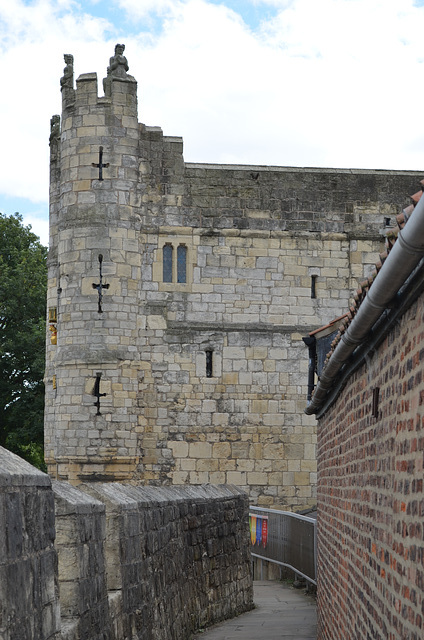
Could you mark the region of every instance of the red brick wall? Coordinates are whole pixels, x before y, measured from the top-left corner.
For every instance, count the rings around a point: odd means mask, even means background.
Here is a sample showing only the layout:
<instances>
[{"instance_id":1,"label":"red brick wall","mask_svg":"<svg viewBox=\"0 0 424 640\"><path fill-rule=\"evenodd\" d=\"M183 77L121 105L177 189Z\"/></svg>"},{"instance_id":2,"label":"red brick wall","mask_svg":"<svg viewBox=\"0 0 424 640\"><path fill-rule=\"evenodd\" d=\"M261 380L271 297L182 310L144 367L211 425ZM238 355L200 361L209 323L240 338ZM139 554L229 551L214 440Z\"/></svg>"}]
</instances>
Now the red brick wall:
<instances>
[{"instance_id":1,"label":"red brick wall","mask_svg":"<svg viewBox=\"0 0 424 640\"><path fill-rule=\"evenodd\" d=\"M424 502L423 479L424 423L424 298L410 308L397 328L389 334L372 358L352 376L336 402L319 422L318 442L318 640L421 640L424 636ZM372 416L372 400L374 387L380 387L380 398L377 417Z\"/></svg>"}]
</instances>

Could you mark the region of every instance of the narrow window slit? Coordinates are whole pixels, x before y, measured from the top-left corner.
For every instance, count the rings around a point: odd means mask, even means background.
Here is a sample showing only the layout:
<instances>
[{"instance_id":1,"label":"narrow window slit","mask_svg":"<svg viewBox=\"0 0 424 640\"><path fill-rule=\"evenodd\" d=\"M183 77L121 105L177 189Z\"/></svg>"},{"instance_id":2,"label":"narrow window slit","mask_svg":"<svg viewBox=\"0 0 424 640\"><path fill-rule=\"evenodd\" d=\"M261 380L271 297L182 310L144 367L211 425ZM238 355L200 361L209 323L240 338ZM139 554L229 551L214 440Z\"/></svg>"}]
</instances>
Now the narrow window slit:
<instances>
[{"instance_id":1,"label":"narrow window slit","mask_svg":"<svg viewBox=\"0 0 424 640\"><path fill-rule=\"evenodd\" d=\"M99 169L99 175L98 179L99 181L103 181L103 168L107 168L109 167L109 163L103 163L103 146L99 146L99 162L97 163L92 163L92 166Z\"/></svg>"},{"instance_id":2,"label":"narrow window slit","mask_svg":"<svg viewBox=\"0 0 424 640\"><path fill-rule=\"evenodd\" d=\"M103 294L103 290L109 289L109 284L103 284L102 265L103 259L103 255L99 254L98 258L99 264L99 284L92 283L92 287L98 291L98 314L103 312L102 306Z\"/></svg>"},{"instance_id":3,"label":"narrow window slit","mask_svg":"<svg viewBox=\"0 0 424 640\"><path fill-rule=\"evenodd\" d=\"M187 247L182 244L177 247L177 283L186 283L186 277Z\"/></svg>"},{"instance_id":4,"label":"narrow window slit","mask_svg":"<svg viewBox=\"0 0 424 640\"><path fill-rule=\"evenodd\" d=\"M165 244L163 247L163 282L172 282L172 274L173 268L172 270L173 260L173 246L170 244Z\"/></svg>"},{"instance_id":5,"label":"narrow window slit","mask_svg":"<svg viewBox=\"0 0 424 640\"><path fill-rule=\"evenodd\" d=\"M316 285L317 275L312 275L311 278L311 298L314 299L316 298Z\"/></svg>"},{"instance_id":6,"label":"narrow window slit","mask_svg":"<svg viewBox=\"0 0 424 640\"><path fill-rule=\"evenodd\" d=\"M108 394L104 393L100 393L100 387L101 373L97 373L96 376L92 395L96 397L96 401L93 406L96 406L97 410L96 416L100 416L101 415L100 410L100 397L104 397Z\"/></svg>"},{"instance_id":7,"label":"narrow window slit","mask_svg":"<svg viewBox=\"0 0 424 640\"><path fill-rule=\"evenodd\" d=\"M380 389L381 388L377 387L373 389L372 404L372 416L376 418L380 417L379 416L379 411Z\"/></svg>"},{"instance_id":8,"label":"narrow window slit","mask_svg":"<svg viewBox=\"0 0 424 640\"><path fill-rule=\"evenodd\" d=\"M206 356L206 377L210 378L213 377L213 352L212 350L208 350L205 352Z\"/></svg>"}]
</instances>

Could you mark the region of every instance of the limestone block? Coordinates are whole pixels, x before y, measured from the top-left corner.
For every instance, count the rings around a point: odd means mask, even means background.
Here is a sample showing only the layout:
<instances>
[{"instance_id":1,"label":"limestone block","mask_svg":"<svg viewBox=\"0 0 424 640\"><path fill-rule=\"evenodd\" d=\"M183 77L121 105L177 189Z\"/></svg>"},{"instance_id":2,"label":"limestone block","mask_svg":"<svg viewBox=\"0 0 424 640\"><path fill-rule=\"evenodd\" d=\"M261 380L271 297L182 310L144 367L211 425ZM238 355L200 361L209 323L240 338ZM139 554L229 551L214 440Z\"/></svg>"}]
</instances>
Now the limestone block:
<instances>
[{"instance_id":1,"label":"limestone block","mask_svg":"<svg viewBox=\"0 0 424 640\"><path fill-rule=\"evenodd\" d=\"M207 484L209 481L209 473L205 472L191 471L189 474L189 481L190 483L195 485L200 484Z\"/></svg>"},{"instance_id":2,"label":"limestone block","mask_svg":"<svg viewBox=\"0 0 424 640\"><path fill-rule=\"evenodd\" d=\"M268 481L268 474L264 472L249 472L245 475L247 475L247 484L250 485L267 485Z\"/></svg>"},{"instance_id":3,"label":"limestone block","mask_svg":"<svg viewBox=\"0 0 424 640\"><path fill-rule=\"evenodd\" d=\"M246 475L248 475L244 472L236 471L228 471L227 476L227 482L231 484L235 484L237 486L242 486L246 485Z\"/></svg>"},{"instance_id":4,"label":"limestone block","mask_svg":"<svg viewBox=\"0 0 424 640\"><path fill-rule=\"evenodd\" d=\"M204 458L202 459L197 460L195 469L199 472L206 471L210 472L213 471L218 471L219 464L217 459L208 459ZM230 479L229 482L234 483Z\"/></svg>"},{"instance_id":5,"label":"limestone block","mask_svg":"<svg viewBox=\"0 0 424 640\"><path fill-rule=\"evenodd\" d=\"M212 457L221 459L229 458L231 454L231 444L228 442L217 442L212 445Z\"/></svg>"},{"instance_id":6,"label":"limestone block","mask_svg":"<svg viewBox=\"0 0 424 640\"><path fill-rule=\"evenodd\" d=\"M184 458L188 456L189 450L189 444L185 441L169 441L168 446L172 451L173 456L176 458Z\"/></svg>"},{"instance_id":7,"label":"limestone block","mask_svg":"<svg viewBox=\"0 0 424 640\"><path fill-rule=\"evenodd\" d=\"M211 472L210 475L210 480L211 484L217 485L218 484L226 484L226 473L220 471L218 472Z\"/></svg>"},{"instance_id":8,"label":"limestone block","mask_svg":"<svg viewBox=\"0 0 424 640\"><path fill-rule=\"evenodd\" d=\"M265 460L272 459L283 459L285 455L285 449L283 443L271 444L267 444L267 443L263 445L263 456Z\"/></svg>"},{"instance_id":9,"label":"limestone block","mask_svg":"<svg viewBox=\"0 0 424 640\"><path fill-rule=\"evenodd\" d=\"M210 458L212 455L212 445L206 442L193 442L189 444L189 456L192 458Z\"/></svg>"},{"instance_id":10,"label":"limestone block","mask_svg":"<svg viewBox=\"0 0 424 640\"><path fill-rule=\"evenodd\" d=\"M305 485L309 486L310 484L310 475L308 472L302 471L300 472L295 472L294 475L294 484L297 486L305 486Z\"/></svg>"},{"instance_id":11,"label":"limestone block","mask_svg":"<svg viewBox=\"0 0 424 640\"><path fill-rule=\"evenodd\" d=\"M157 315L149 315L151 316L147 316L146 321L147 328L152 330L165 329L166 329L167 325L167 321L166 320L163 316Z\"/></svg>"},{"instance_id":12,"label":"limestone block","mask_svg":"<svg viewBox=\"0 0 424 640\"><path fill-rule=\"evenodd\" d=\"M181 470L190 471L194 471L196 468L197 461L196 459L186 458L182 458L178 460L180 464Z\"/></svg>"}]
</instances>

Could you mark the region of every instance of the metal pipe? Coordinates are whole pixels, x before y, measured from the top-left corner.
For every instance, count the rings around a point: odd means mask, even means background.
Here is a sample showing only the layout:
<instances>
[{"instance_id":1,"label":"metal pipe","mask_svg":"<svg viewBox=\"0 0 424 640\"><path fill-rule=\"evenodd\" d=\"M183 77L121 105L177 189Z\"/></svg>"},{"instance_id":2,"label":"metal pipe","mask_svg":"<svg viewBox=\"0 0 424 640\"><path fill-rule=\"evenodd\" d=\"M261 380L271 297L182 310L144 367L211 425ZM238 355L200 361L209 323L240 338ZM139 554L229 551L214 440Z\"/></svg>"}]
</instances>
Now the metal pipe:
<instances>
[{"instance_id":1,"label":"metal pipe","mask_svg":"<svg viewBox=\"0 0 424 640\"><path fill-rule=\"evenodd\" d=\"M370 330L395 296L402 285L424 255L424 196L422 196L411 215L406 225L399 233L395 243L352 321L336 347L321 375L311 401L304 410L306 414L316 414L331 388L336 377L341 369L358 345L362 344Z\"/></svg>"}]
</instances>

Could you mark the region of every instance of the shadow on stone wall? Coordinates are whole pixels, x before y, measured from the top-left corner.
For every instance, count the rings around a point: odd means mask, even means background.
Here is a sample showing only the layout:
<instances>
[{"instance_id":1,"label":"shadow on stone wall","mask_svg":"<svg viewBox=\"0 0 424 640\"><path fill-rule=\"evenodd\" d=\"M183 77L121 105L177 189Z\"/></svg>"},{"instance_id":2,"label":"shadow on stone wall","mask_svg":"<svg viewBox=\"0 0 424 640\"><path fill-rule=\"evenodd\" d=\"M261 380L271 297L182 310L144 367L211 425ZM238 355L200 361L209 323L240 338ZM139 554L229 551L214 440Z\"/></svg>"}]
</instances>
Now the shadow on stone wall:
<instances>
[{"instance_id":1,"label":"shadow on stone wall","mask_svg":"<svg viewBox=\"0 0 424 640\"><path fill-rule=\"evenodd\" d=\"M0 637L7 640L106 640L162 638L168 640L184 640L197 630L252 608L253 598L248 531L248 499L242 491L232 486L137 487L114 484L86 485L80 490L66 483L56 482L7 450L0 448L0 538L4 540L4 552L0 560Z\"/></svg>"}]
</instances>

